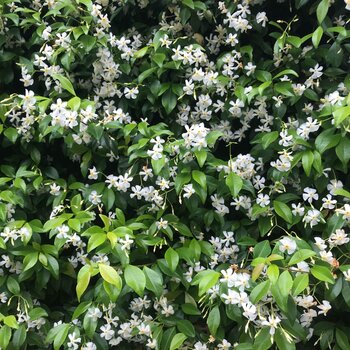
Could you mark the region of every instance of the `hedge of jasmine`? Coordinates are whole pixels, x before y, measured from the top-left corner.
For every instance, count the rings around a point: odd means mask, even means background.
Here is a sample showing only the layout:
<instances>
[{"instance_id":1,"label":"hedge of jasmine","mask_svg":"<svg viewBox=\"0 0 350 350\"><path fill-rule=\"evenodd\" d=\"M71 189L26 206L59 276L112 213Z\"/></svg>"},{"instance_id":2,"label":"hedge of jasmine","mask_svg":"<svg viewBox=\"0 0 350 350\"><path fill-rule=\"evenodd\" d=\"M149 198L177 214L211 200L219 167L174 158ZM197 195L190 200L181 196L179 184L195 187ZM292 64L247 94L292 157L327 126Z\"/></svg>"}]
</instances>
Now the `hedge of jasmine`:
<instances>
[{"instance_id":1,"label":"hedge of jasmine","mask_svg":"<svg viewBox=\"0 0 350 350\"><path fill-rule=\"evenodd\" d=\"M276 0L202 0L2 0L0 10L0 348L12 350L29 349L125 349L266 350L321 349L350 350L350 272L350 184L349 171L350 149L349 0Z\"/></svg>"}]
</instances>

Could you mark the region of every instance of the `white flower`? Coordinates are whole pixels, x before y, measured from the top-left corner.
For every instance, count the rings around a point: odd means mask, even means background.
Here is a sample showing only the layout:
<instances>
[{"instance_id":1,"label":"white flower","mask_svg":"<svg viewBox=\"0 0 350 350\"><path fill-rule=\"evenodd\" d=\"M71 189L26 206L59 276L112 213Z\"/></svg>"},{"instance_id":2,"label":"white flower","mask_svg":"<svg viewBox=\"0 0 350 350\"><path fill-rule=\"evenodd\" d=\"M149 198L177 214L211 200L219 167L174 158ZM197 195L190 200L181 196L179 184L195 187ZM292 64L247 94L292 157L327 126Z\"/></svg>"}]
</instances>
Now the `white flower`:
<instances>
[{"instance_id":1,"label":"white flower","mask_svg":"<svg viewBox=\"0 0 350 350\"><path fill-rule=\"evenodd\" d=\"M344 1L346 5L345 9L348 10L350 10L350 0L344 0Z\"/></svg>"},{"instance_id":2,"label":"white flower","mask_svg":"<svg viewBox=\"0 0 350 350\"><path fill-rule=\"evenodd\" d=\"M329 209L334 209L336 204L337 204L337 200L331 198L333 197L329 194L326 194L328 195L324 198L322 198L322 203L323 201L322 208Z\"/></svg>"},{"instance_id":3,"label":"white flower","mask_svg":"<svg viewBox=\"0 0 350 350\"><path fill-rule=\"evenodd\" d=\"M167 220L163 220L163 218L160 218L160 220L156 222L157 226L157 227L159 230L162 229L166 229L168 226L168 222Z\"/></svg>"},{"instance_id":4,"label":"white flower","mask_svg":"<svg viewBox=\"0 0 350 350\"><path fill-rule=\"evenodd\" d=\"M320 237L314 237L315 243L315 244L320 251L321 249L321 251L326 249L327 247L327 245L326 245L324 240Z\"/></svg>"},{"instance_id":5,"label":"white flower","mask_svg":"<svg viewBox=\"0 0 350 350\"><path fill-rule=\"evenodd\" d=\"M101 199L102 195L99 195L98 196L97 191L92 191L90 195L89 196L89 201L93 203L95 205L99 205L97 204L101 203Z\"/></svg>"},{"instance_id":6,"label":"white flower","mask_svg":"<svg viewBox=\"0 0 350 350\"><path fill-rule=\"evenodd\" d=\"M124 92L125 97L128 99L136 99L139 92L138 88L136 87L130 89L127 87L125 87Z\"/></svg>"},{"instance_id":7,"label":"white flower","mask_svg":"<svg viewBox=\"0 0 350 350\"><path fill-rule=\"evenodd\" d=\"M60 186L58 186L58 185L54 183L50 185L50 193L51 195L58 196L60 193Z\"/></svg>"},{"instance_id":8,"label":"white flower","mask_svg":"<svg viewBox=\"0 0 350 350\"><path fill-rule=\"evenodd\" d=\"M305 209L306 208L302 207L300 206L303 204L299 203L297 205L294 203L292 203L292 213L295 217L297 215L302 216L304 215Z\"/></svg>"},{"instance_id":9,"label":"white flower","mask_svg":"<svg viewBox=\"0 0 350 350\"><path fill-rule=\"evenodd\" d=\"M99 172L97 171L95 165L94 167L89 169L89 173L88 178L89 179L97 180L98 178L98 176Z\"/></svg>"},{"instance_id":10,"label":"white flower","mask_svg":"<svg viewBox=\"0 0 350 350\"><path fill-rule=\"evenodd\" d=\"M183 189L185 193L183 195L184 198L190 198L195 192L195 191L192 184L186 184L188 185L184 185Z\"/></svg>"},{"instance_id":11,"label":"white flower","mask_svg":"<svg viewBox=\"0 0 350 350\"><path fill-rule=\"evenodd\" d=\"M326 315L331 308L332 308L329 302L329 301L324 300L323 299L322 304L321 304L316 307L320 309L320 312L319 310L318 315L322 314L326 316Z\"/></svg>"},{"instance_id":12,"label":"white flower","mask_svg":"<svg viewBox=\"0 0 350 350\"><path fill-rule=\"evenodd\" d=\"M101 333L100 335L101 337L106 339L107 341L113 338L115 333L115 332L112 328L110 324L107 324L100 327Z\"/></svg>"},{"instance_id":13,"label":"white flower","mask_svg":"<svg viewBox=\"0 0 350 350\"><path fill-rule=\"evenodd\" d=\"M329 240L329 241L332 246L336 246L345 244L349 242L350 240L348 236L343 229L337 229L335 232L330 235Z\"/></svg>"},{"instance_id":14,"label":"white flower","mask_svg":"<svg viewBox=\"0 0 350 350\"><path fill-rule=\"evenodd\" d=\"M270 203L270 197L266 194L264 194L260 193L257 197L256 201L261 207L265 207L269 205Z\"/></svg>"},{"instance_id":15,"label":"white flower","mask_svg":"<svg viewBox=\"0 0 350 350\"><path fill-rule=\"evenodd\" d=\"M312 188L306 187L304 190L303 197L304 201L309 201L307 202L312 203L313 200L318 200L319 197L316 191L317 190Z\"/></svg>"},{"instance_id":16,"label":"white flower","mask_svg":"<svg viewBox=\"0 0 350 350\"><path fill-rule=\"evenodd\" d=\"M350 269L346 270L348 271L343 271L343 275L344 275L346 281L350 282Z\"/></svg>"},{"instance_id":17,"label":"white flower","mask_svg":"<svg viewBox=\"0 0 350 350\"><path fill-rule=\"evenodd\" d=\"M287 249L287 253L289 254L293 254L295 251L297 247L296 242L290 238L289 237L285 237L279 241L280 243L279 249L281 252L285 252Z\"/></svg>"},{"instance_id":18,"label":"white flower","mask_svg":"<svg viewBox=\"0 0 350 350\"><path fill-rule=\"evenodd\" d=\"M348 220L349 222L350 218L350 204L345 204L342 208L336 209L336 212L342 214L344 220Z\"/></svg>"},{"instance_id":19,"label":"white flower","mask_svg":"<svg viewBox=\"0 0 350 350\"><path fill-rule=\"evenodd\" d=\"M89 342L85 344L86 345L82 347L81 350L97 350L97 346L93 343L91 342Z\"/></svg>"},{"instance_id":20,"label":"white flower","mask_svg":"<svg viewBox=\"0 0 350 350\"><path fill-rule=\"evenodd\" d=\"M94 322L98 320L98 319L102 317L102 313L99 308L95 307L97 308L89 308L88 312L87 313L87 317L93 318L92 319Z\"/></svg>"},{"instance_id":21,"label":"white flower","mask_svg":"<svg viewBox=\"0 0 350 350\"><path fill-rule=\"evenodd\" d=\"M275 330L276 330L278 325L281 321L279 317L268 316L268 320L264 319L262 320L261 325L270 327L270 334L273 335L275 334Z\"/></svg>"},{"instance_id":22,"label":"white flower","mask_svg":"<svg viewBox=\"0 0 350 350\"><path fill-rule=\"evenodd\" d=\"M78 344L81 343L81 338L76 336L76 334L74 331L73 333L68 335L69 340L70 340L67 344L68 348L72 349L77 350L79 346Z\"/></svg>"},{"instance_id":23,"label":"white flower","mask_svg":"<svg viewBox=\"0 0 350 350\"><path fill-rule=\"evenodd\" d=\"M322 216L321 217L321 212L315 209L311 210L309 210L305 216L304 215L303 222L304 222L311 225L309 226L312 227L318 224L321 220Z\"/></svg>"},{"instance_id":24,"label":"white flower","mask_svg":"<svg viewBox=\"0 0 350 350\"><path fill-rule=\"evenodd\" d=\"M329 251L323 250L319 252L319 254L322 260L328 262L330 264L334 263L333 262L333 255L331 251Z\"/></svg>"}]
</instances>

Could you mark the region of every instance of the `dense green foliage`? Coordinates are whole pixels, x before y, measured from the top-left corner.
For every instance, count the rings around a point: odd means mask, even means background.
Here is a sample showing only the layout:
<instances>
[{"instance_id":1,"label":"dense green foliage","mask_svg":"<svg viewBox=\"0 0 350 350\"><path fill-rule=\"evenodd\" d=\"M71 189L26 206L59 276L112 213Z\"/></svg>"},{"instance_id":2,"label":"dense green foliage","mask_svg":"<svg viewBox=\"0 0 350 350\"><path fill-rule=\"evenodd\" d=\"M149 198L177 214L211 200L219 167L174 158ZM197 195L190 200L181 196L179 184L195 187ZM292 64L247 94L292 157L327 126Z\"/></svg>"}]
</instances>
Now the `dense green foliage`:
<instances>
[{"instance_id":1,"label":"dense green foliage","mask_svg":"<svg viewBox=\"0 0 350 350\"><path fill-rule=\"evenodd\" d=\"M204 1L184 0L2 0L0 10L0 348L9 350L30 349L155 349L236 350L350 349L350 326L345 322L350 316L350 172L350 78L349 71L350 33L348 26L350 0L268 0Z\"/></svg>"}]
</instances>

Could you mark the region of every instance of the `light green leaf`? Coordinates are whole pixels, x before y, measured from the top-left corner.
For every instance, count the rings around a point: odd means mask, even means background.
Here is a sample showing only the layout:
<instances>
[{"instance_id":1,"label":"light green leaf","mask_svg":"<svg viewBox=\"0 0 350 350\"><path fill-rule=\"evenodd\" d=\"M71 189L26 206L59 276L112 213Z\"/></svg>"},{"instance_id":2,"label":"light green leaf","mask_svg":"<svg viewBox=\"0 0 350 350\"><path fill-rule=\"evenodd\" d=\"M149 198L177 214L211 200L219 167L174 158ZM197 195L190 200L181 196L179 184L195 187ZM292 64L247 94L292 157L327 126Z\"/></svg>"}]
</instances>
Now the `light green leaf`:
<instances>
[{"instance_id":1,"label":"light green leaf","mask_svg":"<svg viewBox=\"0 0 350 350\"><path fill-rule=\"evenodd\" d=\"M309 283L309 275L306 273L301 273L294 279L292 289L292 294L294 297L298 295L302 292L308 287Z\"/></svg>"},{"instance_id":2,"label":"light green leaf","mask_svg":"<svg viewBox=\"0 0 350 350\"><path fill-rule=\"evenodd\" d=\"M329 268L324 266L316 265L310 269L312 275L316 278L321 281L327 282L333 284L335 283L334 278Z\"/></svg>"},{"instance_id":3,"label":"light green leaf","mask_svg":"<svg viewBox=\"0 0 350 350\"><path fill-rule=\"evenodd\" d=\"M320 42L323 35L323 30L321 26L319 26L313 33L312 38L312 42L315 48L317 48L318 47Z\"/></svg>"},{"instance_id":4,"label":"light green leaf","mask_svg":"<svg viewBox=\"0 0 350 350\"><path fill-rule=\"evenodd\" d=\"M80 301L81 295L84 293L88 286L90 281L91 275L90 270L90 266L88 265L84 265L80 270L77 277L77 281L76 292L78 300L79 301Z\"/></svg>"},{"instance_id":5,"label":"light green leaf","mask_svg":"<svg viewBox=\"0 0 350 350\"><path fill-rule=\"evenodd\" d=\"M143 295L144 290L146 286L146 279L145 275L141 269L139 267L131 265L128 265L125 270L124 275L125 281L127 285L135 291L138 295L142 297Z\"/></svg>"},{"instance_id":6,"label":"light green leaf","mask_svg":"<svg viewBox=\"0 0 350 350\"><path fill-rule=\"evenodd\" d=\"M291 209L285 203L278 201L275 200L273 203L274 209L277 215L279 216L286 221L291 224L293 221L293 217Z\"/></svg>"},{"instance_id":7,"label":"light green leaf","mask_svg":"<svg viewBox=\"0 0 350 350\"><path fill-rule=\"evenodd\" d=\"M232 172L230 172L227 176L225 182L228 187L233 198L235 198L239 193L243 186L243 180L239 176Z\"/></svg>"},{"instance_id":8,"label":"light green leaf","mask_svg":"<svg viewBox=\"0 0 350 350\"><path fill-rule=\"evenodd\" d=\"M216 336L216 334L217 330L220 325L221 318L220 315L219 307L217 306L215 306L209 313L207 320L207 324L211 335Z\"/></svg>"},{"instance_id":9,"label":"light green leaf","mask_svg":"<svg viewBox=\"0 0 350 350\"><path fill-rule=\"evenodd\" d=\"M187 338L188 337L184 334L182 333L177 333L172 339L171 341L169 350L174 350L179 348Z\"/></svg>"},{"instance_id":10,"label":"light green leaf","mask_svg":"<svg viewBox=\"0 0 350 350\"><path fill-rule=\"evenodd\" d=\"M280 275L278 280L277 285L283 297L287 297L292 288L293 284L293 280L291 274L286 270Z\"/></svg>"},{"instance_id":11,"label":"light green leaf","mask_svg":"<svg viewBox=\"0 0 350 350\"><path fill-rule=\"evenodd\" d=\"M207 187L206 180L206 175L202 172L197 170L193 170L192 172L192 176L193 180L199 184L205 191Z\"/></svg>"},{"instance_id":12,"label":"light green leaf","mask_svg":"<svg viewBox=\"0 0 350 350\"><path fill-rule=\"evenodd\" d=\"M251 292L250 295L250 299L253 304L255 304L263 298L268 293L270 285L270 280L269 282L268 280L261 283L257 284Z\"/></svg>"},{"instance_id":13,"label":"light green leaf","mask_svg":"<svg viewBox=\"0 0 350 350\"><path fill-rule=\"evenodd\" d=\"M179 261L179 256L178 254L173 248L169 247L165 253L165 259L171 271L175 271L178 265Z\"/></svg>"},{"instance_id":14,"label":"light green leaf","mask_svg":"<svg viewBox=\"0 0 350 350\"><path fill-rule=\"evenodd\" d=\"M317 7L316 12L318 23L321 24L325 18L327 14L329 8L330 2L330 0L322 0Z\"/></svg>"},{"instance_id":15,"label":"light green leaf","mask_svg":"<svg viewBox=\"0 0 350 350\"><path fill-rule=\"evenodd\" d=\"M207 151L203 149L199 150L194 151L194 153L197 159L198 163L200 167L204 167L203 166L207 158Z\"/></svg>"},{"instance_id":16,"label":"light green leaf","mask_svg":"<svg viewBox=\"0 0 350 350\"><path fill-rule=\"evenodd\" d=\"M278 281L279 275L279 268L276 264L272 264L268 267L267 271L267 275L272 284L274 284Z\"/></svg>"},{"instance_id":17,"label":"light green leaf","mask_svg":"<svg viewBox=\"0 0 350 350\"><path fill-rule=\"evenodd\" d=\"M288 264L290 266L306 260L307 259L317 254L313 251L309 249L300 249L300 250L294 253L290 260Z\"/></svg>"},{"instance_id":18,"label":"light green leaf","mask_svg":"<svg viewBox=\"0 0 350 350\"><path fill-rule=\"evenodd\" d=\"M182 4L183 4L192 9L193 9L195 8L193 0L182 0Z\"/></svg>"},{"instance_id":19,"label":"light green leaf","mask_svg":"<svg viewBox=\"0 0 350 350\"><path fill-rule=\"evenodd\" d=\"M146 281L146 288L151 291L155 293L155 294L158 298L162 295L163 291L163 280L162 275L154 270L147 267L148 266L143 266L143 271L145 275Z\"/></svg>"},{"instance_id":20,"label":"light green leaf","mask_svg":"<svg viewBox=\"0 0 350 350\"><path fill-rule=\"evenodd\" d=\"M112 267L108 265L100 263L98 266L99 266L99 270L102 277L105 281L115 286L120 290L121 290L122 286L122 282L121 278L116 270Z\"/></svg>"},{"instance_id":21,"label":"light green leaf","mask_svg":"<svg viewBox=\"0 0 350 350\"><path fill-rule=\"evenodd\" d=\"M63 89L67 90L69 92L73 95L76 95L75 91L71 82L65 77L61 74L52 74L52 77L60 82Z\"/></svg>"}]
</instances>

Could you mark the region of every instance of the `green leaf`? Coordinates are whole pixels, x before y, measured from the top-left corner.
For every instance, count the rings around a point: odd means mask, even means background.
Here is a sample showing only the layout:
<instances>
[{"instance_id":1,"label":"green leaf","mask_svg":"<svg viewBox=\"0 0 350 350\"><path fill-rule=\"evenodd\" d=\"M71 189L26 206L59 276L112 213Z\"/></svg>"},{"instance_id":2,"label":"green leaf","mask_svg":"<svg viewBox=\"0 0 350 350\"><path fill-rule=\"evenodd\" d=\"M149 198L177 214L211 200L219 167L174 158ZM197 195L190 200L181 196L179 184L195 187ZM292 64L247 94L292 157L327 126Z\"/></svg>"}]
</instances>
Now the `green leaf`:
<instances>
[{"instance_id":1,"label":"green leaf","mask_svg":"<svg viewBox=\"0 0 350 350\"><path fill-rule=\"evenodd\" d=\"M293 221L293 217L291 209L285 203L278 201L275 200L273 203L274 209L277 215L279 216L287 222L291 224L292 224Z\"/></svg>"},{"instance_id":2,"label":"green leaf","mask_svg":"<svg viewBox=\"0 0 350 350\"><path fill-rule=\"evenodd\" d=\"M60 328L54 339L54 350L59 350L65 341L68 335L70 326L69 324L65 324L64 327Z\"/></svg>"},{"instance_id":3,"label":"green leaf","mask_svg":"<svg viewBox=\"0 0 350 350\"><path fill-rule=\"evenodd\" d=\"M179 256L178 254L173 248L169 247L165 253L165 259L171 271L174 272L176 269L178 265L179 261Z\"/></svg>"},{"instance_id":4,"label":"green leaf","mask_svg":"<svg viewBox=\"0 0 350 350\"><path fill-rule=\"evenodd\" d=\"M329 268L324 266L316 265L310 269L312 275L316 278L321 281L327 282L333 284L335 283L334 278Z\"/></svg>"},{"instance_id":5,"label":"green leaf","mask_svg":"<svg viewBox=\"0 0 350 350\"><path fill-rule=\"evenodd\" d=\"M162 275L154 270L151 269L144 265L143 270L146 280L146 288L154 293L158 298L162 295L163 291L163 280Z\"/></svg>"},{"instance_id":6,"label":"green leaf","mask_svg":"<svg viewBox=\"0 0 350 350\"><path fill-rule=\"evenodd\" d=\"M159 349L169 350L171 342L176 333L176 328L174 327L170 327L172 328L169 328L165 331L164 331L163 335L161 339L162 339L160 344Z\"/></svg>"},{"instance_id":7,"label":"green leaf","mask_svg":"<svg viewBox=\"0 0 350 350\"><path fill-rule=\"evenodd\" d=\"M284 328L277 328L274 337L274 339L277 345L279 350L295 350L296 348L295 344L293 340L288 334L288 337L286 332L282 329Z\"/></svg>"},{"instance_id":8,"label":"green leaf","mask_svg":"<svg viewBox=\"0 0 350 350\"><path fill-rule=\"evenodd\" d=\"M262 272L265 267L265 262L261 262L263 263L258 263L254 268L252 272L252 280L255 281L258 279Z\"/></svg>"},{"instance_id":9,"label":"green leaf","mask_svg":"<svg viewBox=\"0 0 350 350\"><path fill-rule=\"evenodd\" d=\"M336 331L336 340L337 344L342 350L346 350L350 349L350 345L348 337L345 332L344 333L341 329L337 328Z\"/></svg>"},{"instance_id":10,"label":"green leaf","mask_svg":"<svg viewBox=\"0 0 350 350\"><path fill-rule=\"evenodd\" d=\"M23 260L23 272L28 270L34 266L37 263L38 259L38 252L33 252L26 255Z\"/></svg>"},{"instance_id":11,"label":"green leaf","mask_svg":"<svg viewBox=\"0 0 350 350\"><path fill-rule=\"evenodd\" d=\"M350 307L350 283L346 281L344 281L342 288L342 292L341 292L343 297L346 304Z\"/></svg>"},{"instance_id":12,"label":"green leaf","mask_svg":"<svg viewBox=\"0 0 350 350\"><path fill-rule=\"evenodd\" d=\"M213 147L214 146L216 142L219 137L223 136L223 133L221 131L215 130L210 132L209 132L206 138L207 143L209 147Z\"/></svg>"},{"instance_id":13,"label":"green leaf","mask_svg":"<svg viewBox=\"0 0 350 350\"><path fill-rule=\"evenodd\" d=\"M197 170L193 170L192 172L192 176L193 180L199 184L203 189L204 190L206 190L207 189L206 176L203 172Z\"/></svg>"},{"instance_id":14,"label":"green leaf","mask_svg":"<svg viewBox=\"0 0 350 350\"><path fill-rule=\"evenodd\" d=\"M153 74L157 69L157 67L154 67L150 68L142 72L138 77L138 82L141 84L145 79Z\"/></svg>"},{"instance_id":15,"label":"green leaf","mask_svg":"<svg viewBox=\"0 0 350 350\"><path fill-rule=\"evenodd\" d=\"M185 334L181 333L177 333L172 339L171 341L169 350L174 350L179 348L187 338L187 336Z\"/></svg>"},{"instance_id":16,"label":"green leaf","mask_svg":"<svg viewBox=\"0 0 350 350\"><path fill-rule=\"evenodd\" d=\"M188 315L201 315L201 313L196 306L190 303L184 303L186 304L181 304L181 308L184 313Z\"/></svg>"},{"instance_id":17,"label":"green leaf","mask_svg":"<svg viewBox=\"0 0 350 350\"><path fill-rule=\"evenodd\" d=\"M194 153L197 159L198 163L200 167L204 167L203 166L207 158L207 151L203 149L199 150L194 151Z\"/></svg>"},{"instance_id":18,"label":"green leaf","mask_svg":"<svg viewBox=\"0 0 350 350\"><path fill-rule=\"evenodd\" d=\"M216 284L221 274L217 272L212 270L203 270L198 273L194 278L192 282L192 285L199 285L199 289L198 293L200 297L202 295L205 293L212 287Z\"/></svg>"},{"instance_id":19,"label":"green leaf","mask_svg":"<svg viewBox=\"0 0 350 350\"><path fill-rule=\"evenodd\" d=\"M350 116L350 106L347 106L336 109L333 113L335 126L338 126Z\"/></svg>"},{"instance_id":20,"label":"green leaf","mask_svg":"<svg viewBox=\"0 0 350 350\"><path fill-rule=\"evenodd\" d=\"M277 139L279 135L278 131L275 131L267 133L262 137L262 142L261 142L263 149L267 149L271 143L272 143Z\"/></svg>"},{"instance_id":21,"label":"green leaf","mask_svg":"<svg viewBox=\"0 0 350 350\"><path fill-rule=\"evenodd\" d=\"M141 269L139 267L131 265L128 265L125 270L124 275L125 281L128 286L135 291L138 295L142 297L143 295L144 290L146 286L146 279L145 275Z\"/></svg>"},{"instance_id":22,"label":"green leaf","mask_svg":"<svg viewBox=\"0 0 350 350\"><path fill-rule=\"evenodd\" d=\"M13 315L8 315L10 316L6 316L3 320L4 324L12 328L17 329L18 329L19 326L15 316Z\"/></svg>"},{"instance_id":23,"label":"green leaf","mask_svg":"<svg viewBox=\"0 0 350 350\"><path fill-rule=\"evenodd\" d=\"M278 280L277 285L283 297L287 297L292 288L293 284L293 280L291 274L286 270L280 275Z\"/></svg>"},{"instance_id":24,"label":"green leaf","mask_svg":"<svg viewBox=\"0 0 350 350\"><path fill-rule=\"evenodd\" d=\"M181 333L183 333L189 337L195 337L195 330L193 324L188 320L180 320L176 322L176 325L178 329Z\"/></svg>"},{"instance_id":25,"label":"green leaf","mask_svg":"<svg viewBox=\"0 0 350 350\"><path fill-rule=\"evenodd\" d=\"M326 151L326 150L334 147L338 144L341 139L341 134L339 134L333 135L334 131L333 128L331 128L325 130L318 135L315 140L315 144L316 148L321 154Z\"/></svg>"},{"instance_id":26,"label":"green leaf","mask_svg":"<svg viewBox=\"0 0 350 350\"><path fill-rule=\"evenodd\" d=\"M313 32L312 37L312 42L315 48L317 48L318 47L320 42L323 35L323 30L321 26L320 26Z\"/></svg>"},{"instance_id":27,"label":"green leaf","mask_svg":"<svg viewBox=\"0 0 350 350\"><path fill-rule=\"evenodd\" d=\"M162 66L165 59L166 59L166 55L162 53L157 53L152 56L152 60L160 67Z\"/></svg>"},{"instance_id":28,"label":"green leaf","mask_svg":"<svg viewBox=\"0 0 350 350\"><path fill-rule=\"evenodd\" d=\"M236 174L232 172L230 172L227 176L225 182L228 187L233 198L235 198L239 193L243 186L243 180Z\"/></svg>"},{"instance_id":29,"label":"green leaf","mask_svg":"<svg viewBox=\"0 0 350 350\"><path fill-rule=\"evenodd\" d=\"M325 18L327 14L329 8L330 2L330 0L322 0L317 7L316 12L318 23L321 24Z\"/></svg>"},{"instance_id":30,"label":"green leaf","mask_svg":"<svg viewBox=\"0 0 350 350\"><path fill-rule=\"evenodd\" d=\"M290 260L288 264L289 266L294 265L311 257L317 254L313 251L309 249L301 249L294 253Z\"/></svg>"},{"instance_id":31,"label":"green leaf","mask_svg":"<svg viewBox=\"0 0 350 350\"><path fill-rule=\"evenodd\" d=\"M298 73L291 69L285 69L274 76L273 79L274 80L285 75L293 75L297 77L299 77Z\"/></svg>"},{"instance_id":32,"label":"green leaf","mask_svg":"<svg viewBox=\"0 0 350 350\"><path fill-rule=\"evenodd\" d=\"M272 264L268 267L267 271L267 275L272 284L274 284L278 281L279 275L279 268L276 264Z\"/></svg>"},{"instance_id":33,"label":"green leaf","mask_svg":"<svg viewBox=\"0 0 350 350\"><path fill-rule=\"evenodd\" d=\"M264 240L255 245L253 253L253 257L255 258L260 257L264 257L264 258L270 255L271 251L270 243L268 240Z\"/></svg>"},{"instance_id":34,"label":"green leaf","mask_svg":"<svg viewBox=\"0 0 350 350\"><path fill-rule=\"evenodd\" d=\"M302 163L304 171L307 176L310 176L311 171L314 159L314 155L312 151L310 150L306 150L308 151L303 152L302 159Z\"/></svg>"},{"instance_id":35,"label":"green leaf","mask_svg":"<svg viewBox=\"0 0 350 350\"><path fill-rule=\"evenodd\" d=\"M293 282L292 290L292 294L294 297L300 294L301 293L308 287L309 283L309 275L306 273L302 273L298 275L297 275Z\"/></svg>"},{"instance_id":36,"label":"green leaf","mask_svg":"<svg viewBox=\"0 0 350 350\"><path fill-rule=\"evenodd\" d=\"M71 219L69 219L68 222L68 226L78 233L79 233L81 229L81 225L79 220L75 218Z\"/></svg>"},{"instance_id":37,"label":"green leaf","mask_svg":"<svg viewBox=\"0 0 350 350\"><path fill-rule=\"evenodd\" d=\"M24 342L25 342L27 333L25 326L23 324L13 333L12 343L15 349L20 349Z\"/></svg>"},{"instance_id":38,"label":"green leaf","mask_svg":"<svg viewBox=\"0 0 350 350\"><path fill-rule=\"evenodd\" d=\"M6 350L10 341L11 335L11 328L7 325L3 325L0 329L0 348Z\"/></svg>"},{"instance_id":39,"label":"green leaf","mask_svg":"<svg viewBox=\"0 0 350 350\"><path fill-rule=\"evenodd\" d=\"M16 279L10 276L9 276L7 280L7 281L6 285L8 289L12 294L17 295L20 293L20 286Z\"/></svg>"},{"instance_id":40,"label":"green leaf","mask_svg":"<svg viewBox=\"0 0 350 350\"><path fill-rule=\"evenodd\" d=\"M338 188L334 190L334 194L337 195L344 196L342 197L350 198L350 192L342 188Z\"/></svg>"},{"instance_id":41,"label":"green leaf","mask_svg":"<svg viewBox=\"0 0 350 350\"><path fill-rule=\"evenodd\" d=\"M152 159L151 160L152 167L154 171L155 175L158 175L160 172L164 167L166 163L166 159L165 156L162 156L162 158L156 160Z\"/></svg>"},{"instance_id":42,"label":"green leaf","mask_svg":"<svg viewBox=\"0 0 350 350\"><path fill-rule=\"evenodd\" d=\"M61 74L52 74L52 77L60 82L63 89L67 90L69 92L73 95L76 95L75 91L71 82L65 77Z\"/></svg>"},{"instance_id":43,"label":"green leaf","mask_svg":"<svg viewBox=\"0 0 350 350\"><path fill-rule=\"evenodd\" d=\"M117 287L117 289L121 290L122 286L122 282L121 278L116 270L112 267L108 265L100 263L98 266L99 266L99 271L103 279L107 282Z\"/></svg>"},{"instance_id":44,"label":"green leaf","mask_svg":"<svg viewBox=\"0 0 350 350\"><path fill-rule=\"evenodd\" d=\"M270 286L270 280L269 282L268 280L261 283L257 284L251 292L250 295L250 299L253 304L255 304L259 301L265 296L266 296L269 290Z\"/></svg>"},{"instance_id":45,"label":"green leaf","mask_svg":"<svg viewBox=\"0 0 350 350\"><path fill-rule=\"evenodd\" d=\"M88 286L90 281L91 275L90 270L90 266L88 265L84 265L80 270L77 277L77 281L76 292L78 300L79 301L80 301L81 295L84 293Z\"/></svg>"},{"instance_id":46,"label":"green leaf","mask_svg":"<svg viewBox=\"0 0 350 350\"><path fill-rule=\"evenodd\" d=\"M272 343L272 338L270 334L269 333L269 328L265 327L260 330L259 331L256 336L254 341L253 350L267 350L271 347Z\"/></svg>"},{"instance_id":47,"label":"green leaf","mask_svg":"<svg viewBox=\"0 0 350 350\"><path fill-rule=\"evenodd\" d=\"M10 128L6 128L6 130L4 132L5 137L8 139L13 143L15 143L17 139L18 135L18 133L16 129L12 127L8 127Z\"/></svg>"},{"instance_id":48,"label":"green leaf","mask_svg":"<svg viewBox=\"0 0 350 350\"><path fill-rule=\"evenodd\" d=\"M217 330L220 325L221 318L220 315L219 307L217 306L215 306L209 313L207 320L207 324L211 335L213 335L215 338Z\"/></svg>"},{"instance_id":49,"label":"green leaf","mask_svg":"<svg viewBox=\"0 0 350 350\"><path fill-rule=\"evenodd\" d=\"M338 145L335 150L337 155L339 159L346 168L350 158L350 139L345 137L341 139Z\"/></svg>"},{"instance_id":50,"label":"green leaf","mask_svg":"<svg viewBox=\"0 0 350 350\"><path fill-rule=\"evenodd\" d=\"M140 49L136 52L134 53L133 57L136 59L141 58L146 55L147 52L149 48L147 45L146 47L144 47Z\"/></svg>"},{"instance_id":51,"label":"green leaf","mask_svg":"<svg viewBox=\"0 0 350 350\"><path fill-rule=\"evenodd\" d=\"M162 106L163 106L167 114L169 114L173 111L176 106L177 102L177 96L173 93L171 89L169 89L163 94L162 98L161 103L162 101Z\"/></svg>"},{"instance_id":52,"label":"green leaf","mask_svg":"<svg viewBox=\"0 0 350 350\"><path fill-rule=\"evenodd\" d=\"M90 237L88 242L87 251L90 252L104 243L106 242L107 236L105 233L98 233L94 234Z\"/></svg>"},{"instance_id":53,"label":"green leaf","mask_svg":"<svg viewBox=\"0 0 350 350\"><path fill-rule=\"evenodd\" d=\"M288 295L283 295L279 288L278 282L277 284L271 285L271 292L274 299L277 304L282 311L286 312L287 310L288 299Z\"/></svg>"},{"instance_id":54,"label":"green leaf","mask_svg":"<svg viewBox=\"0 0 350 350\"><path fill-rule=\"evenodd\" d=\"M183 4L192 9L193 9L195 8L193 0L182 0L182 4Z\"/></svg>"}]
</instances>

